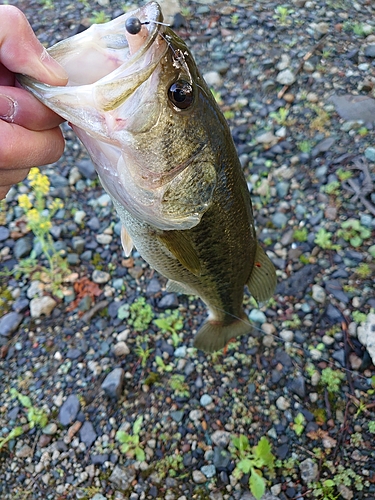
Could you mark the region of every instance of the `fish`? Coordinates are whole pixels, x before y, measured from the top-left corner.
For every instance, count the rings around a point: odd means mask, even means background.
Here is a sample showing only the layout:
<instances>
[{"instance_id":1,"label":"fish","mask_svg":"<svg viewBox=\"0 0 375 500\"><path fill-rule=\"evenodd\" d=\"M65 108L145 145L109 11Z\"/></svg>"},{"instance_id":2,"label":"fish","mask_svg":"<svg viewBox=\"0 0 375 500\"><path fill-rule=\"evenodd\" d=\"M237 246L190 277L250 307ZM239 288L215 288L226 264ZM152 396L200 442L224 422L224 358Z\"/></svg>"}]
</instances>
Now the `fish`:
<instances>
[{"instance_id":1,"label":"fish","mask_svg":"<svg viewBox=\"0 0 375 500\"><path fill-rule=\"evenodd\" d=\"M26 75L19 75L20 84L48 107L67 120L88 151L103 186L111 198L122 224L121 239L125 254L129 256L134 246L148 264L168 279L167 291L199 296L208 308L208 316L194 337L194 346L208 353L220 350L232 339L251 332L252 326L243 308L245 286L258 302L264 302L273 295L277 280L274 266L257 240L250 194L228 125L185 42L164 22L158 2L150 2L144 6L64 40L48 49L49 54L61 64L70 77L66 87L54 87L37 81Z\"/></svg>"}]
</instances>

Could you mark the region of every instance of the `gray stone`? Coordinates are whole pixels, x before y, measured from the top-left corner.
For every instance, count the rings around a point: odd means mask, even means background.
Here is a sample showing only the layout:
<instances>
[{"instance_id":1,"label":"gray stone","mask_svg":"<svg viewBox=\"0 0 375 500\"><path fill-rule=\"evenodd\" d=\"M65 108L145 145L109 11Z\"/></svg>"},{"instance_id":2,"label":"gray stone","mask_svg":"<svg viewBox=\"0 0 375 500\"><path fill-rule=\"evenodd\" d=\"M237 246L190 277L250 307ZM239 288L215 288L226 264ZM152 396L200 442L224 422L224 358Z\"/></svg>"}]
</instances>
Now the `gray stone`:
<instances>
[{"instance_id":1,"label":"gray stone","mask_svg":"<svg viewBox=\"0 0 375 500\"><path fill-rule=\"evenodd\" d=\"M278 182L276 186L276 191L279 198L285 198L288 193L290 184L287 182Z\"/></svg>"},{"instance_id":2,"label":"gray stone","mask_svg":"<svg viewBox=\"0 0 375 500\"><path fill-rule=\"evenodd\" d=\"M288 219L287 217L284 213L278 212L273 215L271 220L272 220L273 225L278 228L281 228L285 227L288 221Z\"/></svg>"},{"instance_id":3,"label":"gray stone","mask_svg":"<svg viewBox=\"0 0 375 500\"><path fill-rule=\"evenodd\" d=\"M76 166L83 177L87 179L94 180L97 176L95 168L91 160L87 159L84 159L75 164L77 165Z\"/></svg>"},{"instance_id":4,"label":"gray stone","mask_svg":"<svg viewBox=\"0 0 375 500\"><path fill-rule=\"evenodd\" d=\"M313 482L317 479L318 473L318 465L310 458L307 459L300 463L300 468L302 481L306 484Z\"/></svg>"},{"instance_id":5,"label":"gray stone","mask_svg":"<svg viewBox=\"0 0 375 500\"><path fill-rule=\"evenodd\" d=\"M80 440L85 444L87 448L90 448L97 438L97 435L93 426L91 422L89 421L85 421L81 428L79 432L80 436Z\"/></svg>"},{"instance_id":6,"label":"gray stone","mask_svg":"<svg viewBox=\"0 0 375 500\"><path fill-rule=\"evenodd\" d=\"M105 497L101 494L100 493L96 493L92 498L91 500L106 500L107 497Z\"/></svg>"},{"instance_id":7,"label":"gray stone","mask_svg":"<svg viewBox=\"0 0 375 500\"><path fill-rule=\"evenodd\" d=\"M8 336L15 332L22 321L23 317L23 315L16 312L9 312L0 318L0 335L4 336Z\"/></svg>"},{"instance_id":8,"label":"gray stone","mask_svg":"<svg viewBox=\"0 0 375 500\"><path fill-rule=\"evenodd\" d=\"M214 477L216 473L216 469L214 465L210 464L212 465L206 465L201 467L201 471L205 476L206 478L210 478Z\"/></svg>"},{"instance_id":9,"label":"gray stone","mask_svg":"<svg viewBox=\"0 0 375 500\"><path fill-rule=\"evenodd\" d=\"M224 470L227 470L230 464L231 460L231 454L221 446L218 446L214 447L214 452L213 463L218 472L220 472Z\"/></svg>"},{"instance_id":10,"label":"gray stone","mask_svg":"<svg viewBox=\"0 0 375 500\"><path fill-rule=\"evenodd\" d=\"M326 152L333 146L336 141L336 138L331 137L327 137L329 138L324 139L317 144L313 149L311 152L311 157L315 157L322 153Z\"/></svg>"},{"instance_id":11,"label":"gray stone","mask_svg":"<svg viewBox=\"0 0 375 500\"><path fill-rule=\"evenodd\" d=\"M124 467L122 466L116 465L109 479L109 480L115 487L121 491L125 491L130 488L132 483L136 477L136 472L133 466Z\"/></svg>"},{"instance_id":12,"label":"gray stone","mask_svg":"<svg viewBox=\"0 0 375 500\"><path fill-rule=\"evenodd\" d=\"M371 358L374 365L375 365L375 314L369 313L367 317L365 322L358 326L357 331L358 340L365 346Z\"/></svg>"},{"instance_id":13,"label":"gray stone","mask_svg":"<svg viewBox=\"0 0 375 500\"><path fill-rule=\"evenodd\" d=\"M31 238L27 237L23 237L23 238L18 239L15 244L13 250L14 256L18 259L20 259L29 255L32 249L32 242Z\"/></svg>"},{"instance_id":14,"label":"gray stone","mask_svg":"<svg viewBox=\"0 0 375 500\"><path fill-rule=\"evenodd\" d=\"M312 288L312 298L317 302L322 304L325 302L326 298L326 294L324 288L319 285L313 285Z\"/></svg>"},{"instance_id":15,"label":"gray stone","mask_svg":"<svg viewBox=\"0 0 375 500\"><path fill-rule=\"evenodd\" d=\"M55 435L58 429L57 424L53 422L52 422L48 424L42 429L42 433L46 435Z\"/></svg>"},{"instance_id":16,"label":"gray stone","mask_svg":"<svg viewBox=\"0 0 375 500\"><path fill-rule=\"evenodd\" d=\"M85 245L85 241L82 237L78 236L76 236L72 238L72 247L76 253L80 254L84 251Z\"/></svg>"},{"instance_id":17,"label":"gray stone","mask_svg":"<svg viewBox=\"0 0 375 500\"><path fill-rule=\"evenodd\" d=\"M330 280L325 283L325 288L327 293L332 295L333 297L342 302L346 304L349 302L349 298L345 292L343 290L341 284L338 280Z\"/></svg>"},{"instance_id":18,"label":"gray stone","mask_svg":"<svg viewBox=\"0 0 375 500\"><path fill-rule=\"evenodd\" d=\"M110 372L106 377L103 382L101 386L104 391L109 398L119 399L121 395L122 391L124 376L124 370L121 368L116 368Z\"/></svg>"},{"instance_id":19,"label":"gray stone","mask_svg":"<svg viewBox=\"0 0 375 500\"><path fill-rule=\"evenodd\" d=\"M265 323L267 320L267 319L264 313L261 311L257 309L252 309L249 315L250 322L251 321L261 324Z\"/></svg>"},{"instance_id":20,"label":"gray stone","mask_svg":"<svg viewBox=\"0 0 375 500\"><path fill-rule=\"evenodd\" d=\"M371 44L371 45L366 46L364 50L364 54L366 57L375 58L375 44Z\"/></svg>"},{"instance_id":21,"label":"gray stone","mask_svg":"<svg viewBox=\"0 0 375 500\"><path fill-rule=\"evenodd\" d=\"M194 470L192 473L192 477L194 482L197 484L202 484L206 482L207 480L206 476L200 471L198 470Z\"/></svg>"},{"instance_id":22,"label":"gray stone","mask_svg":"<svg viewBox=\"0 0 375 500\"><path fill-rule=\"evenodd\" d=\"M5 240L8 239L10 232L8 228L4 226L0 226L0 242Z\"/></svg>"},{"instance_id":23,"label":"gray stone","mask_svg":"<svg viewBox=\"0 0 375 500\"><path fill-rule=\"evenodd\" d=\"M217 430L211 435L211 439L213 443L217 446L220 446L224 448L228 445L230 441L231 435L228 431Z\"/></svg>"},{"instance_id":24,"label":"gray stone","mask_svg":"<svg viewBox=\"0 0 375 500\"><path fill-rule=\"evenodd\" d=\"M292 71L288 69L285 69L278 74L276 78L277 82L283 85L291 85L295 82L296 78L296 77Z\"/></svg>"},{"instance_id":25,"label":"gray stone","mask_svg":"<svg viewBox=\"0 0 375 500\"><path fill-rule=\"evenodd\" d=\"M157 304L158 308L163 309L172 309L177 308L179 304L178 301L177 297L175 293L167 293L167 294L163 296Z\"/></svg>"},{"instance_id":26,"label":"gray stone","mask_svg":"<svg viewBox=\"0 0 375 500\"><path fill-rule=\"evenodd\" d=\"M217 87L217 88L221 86L223 81L221 76L218 72L214 71L209 71L211 72L208 72L203 75L204 79L209 87Z\"/></svg>"},{"instance_id":27,"label":"gray stone","mask_svg":"<svg viewBox=\"0 0 375 500\"><path fill-rule=\"evenodd\" d=\"M172 411L170 414L171 417L175 422L180 423L182 420L184 416L184 412L180 410L176 411Z\"/></svg>"},{"instance_id":28,"label":"gray stone","mask_svg":"<svg viewBox=\"0 0 375 500\"><path fill-rule=\"evenodd\" d=\"M63 426L67 426L71 424L75 421L77 415L80 409L80 403L76 395L68 395L68 397L61 407L59 413L59 421Z\"/></svg>"},{"instance_id":29,"label":"gray stone","mask_svg":"<svg viewBox=\"0 0 375 500\"><path fill-rule=\"evenodd\" d=\"M306 395L305 379L302 375L296 377L292 379L289 385L289 389L295 394L299 396L300 398L304 398Z\"/></svg>"},{"instance_id":30,"label":"gray stone","mask_svg":"<svg viewBox=\"0 0 375 500\"><path fill-rule=\"evenodd\" d=\"M99 284L103 284L107 283L110 279L110 274L104 271L99 270L95 269L92 274L92 278L93 282Z\"/></svg>"},{"instance_id":31,"label":"gray stone","mask_svg":"<svg viewBox=\"0 0 375 500\"><path fill-rule=\"evenodd\" d=\"M375 148L373 147L367 147L365 151L365 156L369 161L374 162L375 162Z\"/></svg>"},{"instance_id":32,"label":"gray stone","mask_svg":"<svg viewBox=\"0 0 375 500\"><path fill-rule=\"evenodd\" d=\"M370 97L362 95L357 96L348 94L346 95L334 95L329 98L329 101L333 103L336 109L336 112L345 120L351 120L353 121L362 120L366 123L370 123L374 122L375 112L375 100Z\"/></svg>"},{"instance_id":33,"label":"gray stone","mask_svg":"<svg viewBox=\"0 0 375 500\"><path fill-rule=\"evenodd\" d=\"M56 307L57 303L52 297L48 296L44 296L42 297L38 297L31 300L29 305L30 309L31 317L38 318L43 315L49 316L54 308Z\"/></svg>"},{"instance_id":34,"label":"gray stone","mask_svg":"<svg viewBox=\"0 0 375 500\"><path fill-rule=\"evenodd\" d=\"M201 396L200 400L200 404L205 407L212 403L212 397L210 395L206 394L205 394Z\"/></svg>"}]
</instances>

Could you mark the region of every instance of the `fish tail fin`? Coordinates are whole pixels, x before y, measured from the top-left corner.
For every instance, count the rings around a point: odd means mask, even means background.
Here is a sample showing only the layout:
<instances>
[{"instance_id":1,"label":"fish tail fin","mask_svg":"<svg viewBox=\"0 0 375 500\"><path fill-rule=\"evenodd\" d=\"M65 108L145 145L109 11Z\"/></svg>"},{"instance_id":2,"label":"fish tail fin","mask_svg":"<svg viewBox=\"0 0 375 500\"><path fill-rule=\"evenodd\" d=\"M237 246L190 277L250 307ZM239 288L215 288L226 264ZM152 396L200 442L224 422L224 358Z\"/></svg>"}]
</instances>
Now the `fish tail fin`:
<instances>
[{"instance_id":1,"label":"fish tail fin","mask_svg":"<svg viewBox=\"0 0 375 500\"><path fill-rule=\"evenodd\" d=\"M224 325L223 322L208 319L202 326L198 332L194 340L194 347L195 347L208 353L223 349L231 339L251 332L252 328L251 324L245 314L243 314L241 319L235 319L230 324Z\"/></svg>"},{"instance_id":2,"label":"fish tail fin","mask_svg":"<svg viewBox=\"0 0 375 500\"><path fill-rule=\"evenodd\" d=\"M251 293L258 302L262 302L269 299L273 295L277 282L275 269L270 259L265 253L258 243L255 257L255 261L253 269L249 279L247 285Z\"/></svg>"}]
</instances>

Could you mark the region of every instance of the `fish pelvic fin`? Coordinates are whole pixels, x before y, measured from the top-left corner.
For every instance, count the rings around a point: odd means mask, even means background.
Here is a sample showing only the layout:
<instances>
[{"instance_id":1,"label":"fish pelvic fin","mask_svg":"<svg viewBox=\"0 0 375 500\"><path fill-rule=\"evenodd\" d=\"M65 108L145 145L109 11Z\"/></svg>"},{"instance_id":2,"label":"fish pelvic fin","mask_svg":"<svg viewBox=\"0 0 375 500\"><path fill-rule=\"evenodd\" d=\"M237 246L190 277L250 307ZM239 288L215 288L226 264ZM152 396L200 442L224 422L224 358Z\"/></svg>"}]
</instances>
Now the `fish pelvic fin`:
<instances>
[{"instance_id":1,"label":"fish pelvic fin","mask_svg":"<svg viewBox=\"0 0 375 500\"><path fill-rule=\"evenodd\" d=\"M258 243L255 257L254 266L249 279L247 285L251 293L257 301L262 302L268 300L274 293L277 282L276 274L274 266L269 258Z\"/></svg>"},{"instance_id":2,"label":"fish pelvic fin","mask_svg":"<svg viewBox=\"0 0 375 500\"><path fill-rule=\"evenodd\" d=\"M157 239L168 249L183 266L196 276L200 276L201 272L201 264L199 258L188 237L181 231L169 230L171 231L164 231L161 233L156 235Z\"/></svg>"},{"instance_id":3,"label":"fish pelvic fin","mask_svg":"<svg viewBox=\"0 0 375 500\"><path fill-rule=\"evenodd\" d=\"M197 295L197 293L187 285L173 280L168 280L166 287L166 291L170 293L179 293L187 295Z\"/></svg>"},{"instance_id":4,"label":"fish pelvic fin","mask_svg":"<svg viewBox=\"0 0 375 500\"><path fill-rule=\"evenodd\" d=\"M234 319L232 323L225 325L221 321L208 320L204 323L198 332L194 340L194 347L209 353L223 349L228 343L232 339L242 335L250 333L252 329L252 326L244 312L241 319Z\"/></svg>"},{"instance_id":5,"label":"fish pelvic fin","mask_svg":"<svg viewBox=\"0 0 375 500\"><path fill-rule=\"evenodd\" d=\"M121 229L121 241L125 256L125 257L129 257L131 254L133 247L133 243L132 239L124 226L122 226Z\"/></svg>"}]
</instances>

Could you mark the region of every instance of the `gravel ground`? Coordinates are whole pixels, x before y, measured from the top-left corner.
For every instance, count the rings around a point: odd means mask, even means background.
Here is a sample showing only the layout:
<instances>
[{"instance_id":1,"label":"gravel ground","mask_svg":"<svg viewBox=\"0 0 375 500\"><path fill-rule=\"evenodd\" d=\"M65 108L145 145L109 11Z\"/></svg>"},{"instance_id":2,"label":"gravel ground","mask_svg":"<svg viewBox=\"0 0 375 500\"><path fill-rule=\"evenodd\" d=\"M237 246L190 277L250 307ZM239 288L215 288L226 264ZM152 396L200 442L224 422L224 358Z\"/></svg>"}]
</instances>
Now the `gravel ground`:
<instances>
[{"instance_id":1,"label":"gravel ground","mask_svg":"<svg viewBox=\"0 0 375 500\"><path fill-rule=\"evenodd\" d=\"M372 0L292 1L183 2L176 30L188 43L227 117L251 190L259 236L277 269L279 283L275 297L260 309L246 296L245 305L255 325L255 333L229 345L227 352L207 356L191 347L194 334L206 315L204 306L195 298L166 293L164 280L136 254L124 260L120 244L118 218L98 182L92 164L67 125L63 127L67 145L63 159L42 169L51 182L50 196L62 198L66 206L55 214L51 231L57 248L67 257L71 276L62 288L62 298L50 299L49 284L33 275L2 276L0 303L0 495L2 499L212 499L251 499L248 473L239 478L234 469L239 461L231 440L244 434L252 447L265 435L276 460L274 472L259 465L267 484L266 499L375 499L375 342L374 245L375 223L375 147L374 143L375 11ZM113 17L121 14L125 2L115 1L89 9L88 2L11 1L25 12L40 40L48 46L89 24L94 11ZM11 191L0 217L0 261L2 270L11 269L34 249L41 265L47 264L32 233L28 233L16 198L31 191L27 182Z\"/></svg>"}]
</instances>

